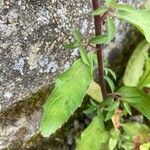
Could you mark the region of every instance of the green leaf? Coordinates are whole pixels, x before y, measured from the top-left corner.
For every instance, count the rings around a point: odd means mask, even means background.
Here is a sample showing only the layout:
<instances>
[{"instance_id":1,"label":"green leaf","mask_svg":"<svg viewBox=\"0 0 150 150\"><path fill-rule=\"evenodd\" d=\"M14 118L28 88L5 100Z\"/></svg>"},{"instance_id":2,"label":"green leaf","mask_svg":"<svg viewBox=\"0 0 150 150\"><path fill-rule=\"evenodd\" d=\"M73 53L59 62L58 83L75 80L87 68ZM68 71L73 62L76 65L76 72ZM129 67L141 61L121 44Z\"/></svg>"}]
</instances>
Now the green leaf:
<instances>
[{"instance_id":1,"label":"green leaf","mask_svg":"<svg viewBox=\"0 0 150 150\"><path fill-rule=\"evenodd\" d=\"M106 121L110 120L113 116L115 112L113 111L108 111L106 115L105 121Z\"/></svg>"},{"instance_id":2,"label":"green leaf","mask_svg":"<svg viewBox=\"0 0 150 150\"><path fill-rule=\"evenodd\" d=\"M123 87L121 87L118 91L118 93L120 93L125 101L131 104L132 102L132 104L136 104L140 103L141 100L142 102L143 96L142 95L143 93L144 92L139 89L135 87L131 87L125 86Z\"/></svg>"},{"instance_id":3,"label":"green leaf","mask_svg":"<svg viewBox=\"0 0 150 150\"><path fill-rule=\"evenodd\" d=\"M139 81L143 74L144 70L143 70L145 65L145 61L146 59L144 55L144 52L147 52L150 47L150 44L148 43L144 40L145 41L140 42L135 50L132 55L128 62L125 72L123 79L125 85L128 86L138 86L136 85L140 82Z\"/></svg>"},{"instance_id":4,"label":"green leaf","mask_svg":"<svg viewBox=\"0 0 150 150\"><path fill-rule=\"evenodd\" d=\"M56 82L55 88L49 97L45 105L44 106L44 113L41 124L40 128L41 134L45 137L47 137L54 133L57 129L61 128L61 127L68 119L81 104L88 88L89 86L92 81L91 68L83 63L81 59L77 61L76 61L72 67L61 75L59 77Z\"/></svg>"},{"instance_id":5,"label":"green leaf","mask_svg":"<svg viewBox=\"0 0 150 150\"><path fill-rule=\"evenodd\" d=\"M105 76L104 78L107 82L112 92L114 92L115 88L115 86L113 82L109 77Z\"/></svg>"},{"instance_id":6,"label":"green leaf","mask_svg":"<svg viewBox=\"0 0 150 150\"><path fill-rule=\"evenodd\" d=\"M96 107L97 105L96 101L95 101L91 99L90 98L90 103L91 105Z\"/></svg>"},{"instance_id":7,"label":"green leaf","mask_svg":"<svg viewBox=\"0 0 150 150\"><path fill-rule=\"evenodd\" d=\"M129 104L138 110L146 117L149 119L150 119L150 96L148 95L143 91L135 87L121 87L123 88L119 89L118 94L119 92L122 96L124 101L128 102Z\"/></svg>"},{"instance_id":8,"label":"green leaf","mask_svg":"<svg viewBox=\"0 0 150 150\"><path fill-rule=\"evenodd\" d=\"M115 8L117 10L131 11L135 11L136 9L130 5L128 4L116 4L112 7Z\"/></svg>"},{"instance_id":9,"label":"green leaf","mask_svg":"<svg viewBox=\"0 0 150 150\"><path fill-rule=\"evenodd\" d=\"M91 39L90 40L89 42L93 44L101 44L108 43L112 40L114 36L116 31L115 30L115 26L114 21L111 17L107 17L107 31L108 29L107 34L103 35L99 35Z\"/></svg>"},{"instance_id":10,"label":"green leaf","mask_svg":"<svg viewBox=\"0 0 150 150\"><path fill-rule=\"evenodd\" d=\"M69 49L73 49L77 48L76 42L72 42L64 44L64 48Z\"/></svg>"},{"instance_id":11,"label":"green leaf","mask_svg":"<svg viewBox=\"0 0 150 150\"><path fill-rule=\"evenodd\" d=\"M98 102L99 103L100 103L104 100L103 99L100 86L94 81L93 80L89 87L86 93L88 94L86 95L88 95Z\"/></svg>"},{"instance_id":12,"label":"green leaf","mask_svg":"<svg viewBox=\"0 0 150 150\"><path fill-rule=\"evenodd\" d=\"M109 141L109 150L114 150L117 145L117 144L119 140L120 132L116 131L113 129L112 131L111 129L110 135L111 133L111 137Z\"/></svg>"},{"instance_id":13,"label":"green leaf","mask_svg":"<svg viewBox=\"0 0 150 150\"><path fill-rule=\"evenodd\" d=\"M108 111L113 111L119 107L120 103L119 101L114 101L113 104L112 104L109 106L107 108Z\"/></svg>"},{"instance_id":14,"label":"green leaf","mask_svg":"<svg viewBox=\"0 0 150 150\"><path fill-rule=\"evenodd\" d=\"M108 71L106 67L105 66L104 71L106 76L108 76Z\"/></svg>"},{"instance_id":15,"label":"green leaf","mask_svg":"<svg viewBox=\"0 0 150 150\"><path fill-rule=\"evenodd\" d=\"M131 122L133 123L128 123L122 124L123 129L125 133L133 138L139 136L140 136L141 142L143 142L149 138L150 130L150 128L144 124L139 123L135 122Z\"/></svg>"},{"instance_id":16,"label":"green leaf","mask_svg":"<svg viewBox=\"0 0 150 150\"><path fill-rule=\"evenodd\" d=\"M81 44L82 42L82 36L79 30L74 30L76 31L72 31L74 32L72 33L74 37L74 38L78 44Z\"/></svg>"},{"instance_id":17,"label":"green leaf","mask_svg":"<svg viewBox=\"0 0 150 150\"><path fill-rule=\"evenodd\" d=\"M146 60L146 64L143 76L141 77L139 82L138 85L139 88L143 89L143 87L145 87L150 88L150 58L149 58L147 59Z\"/></svg>"},{"instance_id":18,"label":"green leaf","mask_svg":"<svg viewBox=\"0 0 150 150\"><path fill-rule=\"evenodd\" d=\"M106 106L111 105L114 101L112 97L108 97L103 101L103 105Z\"/></svg>"},{"instance_id":19,"label":"green leaf","mask_svg":"<svg viewBox=\"0 0 150 150\"><path fill-rule=\"evenodd\" d=\"M83 47L80 46L79 49L81 58L84 63L89 66L92 66L90 59L86 51Z\"/></svg>"},{"instance_id":20,"label":"green leaf","mask_svg":"<svg viewBox=\"0 0 150 150\"><path fill-rule=\"evenodd\" d=\"M104 7L99 7L101 8L98 8L92 12L92 16L102 15L103 14L108 11L108 8Z\"/></svg>"},{"instance_id":21,"label":"green leaf","mask_svg":"<svg viewBox=\"0 0 150 150\"><path fill-rule=\"evenodd\" d=\"M120 19L127 21L132 24L136 27L138 28L138 30L142 32L146 38L146 39L150 44L150 27L149 29L150 25L150 9L146 9L140 10L136 9L132 8L134 9L128 8L130 9L125 9L119 8L117 12L116 11L116 16Z\"/></svg>"},{"instance_id":22,"label":"green leaf","mask_svg":"<svg viewBox=\"0 0 150 150\"><path fill-rule=\"evenodd\" d=\"M110 40L111 42L114 37L116 32L114 20L110 17L107 17L106 24L107 22L107 29L108 35L107 44L108 42L109 44Z\"/></svg>"},{"instance_id":23,"label":"green leaf","mask_svg":"<svg viewBox=\"0 0 150 150\"><path fill-rule=\"evenodd\" d=\"M84 114L89 114L95 111L96 109L97 108L93 106L91 107L90 107L83 111Z\"/></svg>"},{"instance_id":24,"label":"green leaf","mask_svg":"<svg viewBox=\"0 0 150 150\"><path fill-rule=\"evenodd\" d=\"M103 68L107 71L105 72L109 72L112 76L114 79L115 80L117 80L116 74L115 73L112 69L104 67L106 68ZM107 74L108 76L108 73Z\"/></svg>"},{"instance_id":25,"label":"green leaf","mask_svg":"<svg viewBox=\"0 0 150 150\"><path fill-rule=\"evenodd\" d=\"M128 103L127 102L123 102L124 107L128 114L131 115L132 115L131 109Z\"/></svg>"},{"instance_id":26,"label":"green leaf","mask_svg":"<svg viewBox=\"0 0 150 150\"><path fill-rule=\"evenodd\" d=\"M134 143L131 141L132 142L128 141L126 141L121 145L123 149L124 150L133 150L135 147Z\"/></svg>"},{"instance_id":27,"label":"green leaf","mask_svg":"<svg viewBox=\"0 0 150 150\"><path fill-rule=\"evenodd\" d=\"M149 143L145 143L141 145L140 146L140 150L150 150L150 141Z\"/></svg>"},{"instance_id":28,"label":"green leaf","mask_svg":"<svg viewBox=\"0 0 150 150\"><path fill-rule=\"evenodd\" d=\"M109 133L105 130L103 121L99 118L101 117L96 116L91 123L83 132L81 136L81 139L79 140L77 140L77 146L76 150L102 150L102 148L103 144L107 143L109 138Z\"/></svg>"},{"instance_id":29,"label":"green leaf","mask_svg":"<svg viewBox=\"0 0 150 150\"><path fill-rule=\"evenodd\" d=\"M101 35L97 36L91 39L90 40L89 42L93 44L102 44L107 43L108 37L108 35Z\"/></svg>"},{"instance_id":30,"label":"green leaf","mask_svg":"<svg viewBox=\"0 0 150 150\"><path fill-rule=\"evenodd\" d=\"M74 32L72 33L74 37L75 41L73 44L75 43L75 45L75 46L79 48L81 58L85 64L91 67L93 66L93 62L91 62L90 58L91 60L91 55L87 55L89 54L87 53L85 48L82 46L82 40L83 42L82 37L82 36L79 30L74 30L76 31L72 31ZM70 47L74 46L74 45L66 45Z\"/></svg>"},{"instance_id":31,"label":"green leaf","mask_svg":"<svg viewBox=\"0 0 150 150\"><path fill-rule=\"evenodd\" d=\"M105 0L105 3L107 7L109 7L113 5L118 1L116 0Z\"/></svg>"}]
</instances>

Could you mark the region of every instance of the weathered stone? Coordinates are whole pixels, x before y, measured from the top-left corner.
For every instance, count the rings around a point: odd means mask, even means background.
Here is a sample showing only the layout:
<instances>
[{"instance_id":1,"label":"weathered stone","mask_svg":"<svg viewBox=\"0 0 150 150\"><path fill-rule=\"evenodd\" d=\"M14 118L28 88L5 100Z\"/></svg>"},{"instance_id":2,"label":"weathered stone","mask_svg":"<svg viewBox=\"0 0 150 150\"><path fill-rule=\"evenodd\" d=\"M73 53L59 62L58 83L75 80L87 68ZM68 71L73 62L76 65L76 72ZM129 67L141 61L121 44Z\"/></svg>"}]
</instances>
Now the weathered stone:
<instances>
[{"instance_id":1,"label":"weathered stone","mask_svg":"<svg viewBox=\"0 0 150 150\"><path fill-rule=\"evenodd\" d=\"M52 85L55 78L59 73L68 68L74 59L78 54L76 49L72 52L63 49L63 42L71 39L70 33L74 28L79 28L84 35L93 33L92 22L89 12L91 11L90 1L78 0L66 0L68 1L60 0L1 0L0 5L0 149L10 147L10 149L23 149L28 141L38 132L39 123L41 118L42 110L41 108L48 94L50 93L49 86ZM117 21L115 22L119 28L114 43L112 43L105 48L107 53L114 48L121 51L125 42L123 42L131 26L126 26L126 31L124 25ZM144 2L144 0L139 0L135 2L134 0L124 0L124 1L135 5L139 8Z\"/></svg>"}]
</instances>

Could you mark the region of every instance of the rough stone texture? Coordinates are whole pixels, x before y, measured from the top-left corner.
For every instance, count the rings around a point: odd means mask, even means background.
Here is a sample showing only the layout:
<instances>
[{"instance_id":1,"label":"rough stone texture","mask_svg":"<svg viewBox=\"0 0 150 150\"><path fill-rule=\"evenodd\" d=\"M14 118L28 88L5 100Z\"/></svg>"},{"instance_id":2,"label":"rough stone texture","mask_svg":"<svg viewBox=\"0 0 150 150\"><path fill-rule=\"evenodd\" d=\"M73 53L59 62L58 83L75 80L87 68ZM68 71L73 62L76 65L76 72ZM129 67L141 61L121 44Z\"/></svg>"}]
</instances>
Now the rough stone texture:
<instances>
[{"instance_id":1,"label":"rough stone texture","mask_svg":"<svg viewBox=\"0 0 150 150\"><path fill-rule=\"evenodd\" d=\"M42 111L41 107L48 94L50 93L49 86L52 85L56 75L69 67L73 60L78 55L77 50L70 52L62 48L64 41L71 39L70 35L70 31L75 28L79 27L84 34L93 33L91 17L87 14L90 12L90 1L78 0L5 0L1 0L0 3L0 149L10 147L13 149L24 149L26 141L30 140L38 131L39 122L41 117ZM115 41L105 48L107 52L114 48L120 50L123 48L124 38L130 29L130 26L126 26L125 30L124 24L120 24L120 22L116 21L118 28L119 26ZM136 0L138 1L130 0L119 0L122 2L127 2L140 7L144 2L144 0Z\"/></svg>"}]
</instances>

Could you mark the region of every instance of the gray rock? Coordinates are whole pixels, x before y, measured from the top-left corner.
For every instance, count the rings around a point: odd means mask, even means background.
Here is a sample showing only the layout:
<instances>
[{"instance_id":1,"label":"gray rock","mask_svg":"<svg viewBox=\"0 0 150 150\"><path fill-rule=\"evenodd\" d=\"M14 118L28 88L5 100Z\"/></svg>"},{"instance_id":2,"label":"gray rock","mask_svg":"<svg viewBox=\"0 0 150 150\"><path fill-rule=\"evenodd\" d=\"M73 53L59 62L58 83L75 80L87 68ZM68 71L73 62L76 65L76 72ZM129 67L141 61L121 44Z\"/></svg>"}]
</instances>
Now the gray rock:
<instances>
[{"instance_id":1,"label":"gray rock","mask_svg":"<svg viewBox=\"0 0 150 150\"><path fill-rule=\"evenodd\" d=\"M66 41L71 40L70 32L76 28L80 28L81 32L86 35L93 33L93 24L89 14L91 10L90 1L78 0L66 0L68 1L60 0L1 0L0 5L0 149L9 147L11 149L24 149L26 146L26 142L30 141L38 132L39 123L41 118L42 110L42 106L47 96L50 92L49 88L53 83L56 76L64 70L67 69L78 54L76 50L72 52L63 49L63 43ZM117 26L119 26L117 37L114 43L112 43L105 48L107 52L114 47L121 50L123 46L122 42L126 34L127 34L131 26L126 26L126 31L120 22L116 21ZM128 0L132 4L136 4L137 7L141 6L144 2L144 0L133 1Z\"/></svg>"}]
</instances>

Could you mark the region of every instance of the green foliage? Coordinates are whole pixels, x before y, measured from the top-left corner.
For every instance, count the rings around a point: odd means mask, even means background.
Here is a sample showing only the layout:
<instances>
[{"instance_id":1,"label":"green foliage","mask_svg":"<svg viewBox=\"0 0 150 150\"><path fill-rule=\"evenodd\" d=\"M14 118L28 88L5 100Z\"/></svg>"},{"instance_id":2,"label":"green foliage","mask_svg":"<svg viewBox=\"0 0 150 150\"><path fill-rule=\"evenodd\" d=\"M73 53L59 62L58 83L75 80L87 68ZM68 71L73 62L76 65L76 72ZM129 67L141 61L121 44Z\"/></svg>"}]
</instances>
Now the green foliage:
<instances>
[{"instance_id":1,"label":"green foliage","mask_svg":"<svg viewBox=\"0 0 150 150\"><path fill-rule=\"evenodd\" d=\"M118 7L116 7L117 11L116 12L116 16L121 19L127 21L132 24L136 27L138 28L138 30L142 32L146 38L146 39L150 44L150 27L149 29L150 23L150 9L146 9L140 10L134 8L132 9L131 7L127 8L128 7L124 8L124 7L120 5L119 9Z\"/></svg>"},{"instance_id":2,"label":"green foliage","mask_svg":"<svg viewBox=\"0 0 150 150\"><path fill-rule=\"evenodd\" d=\"M119 101L115 101L105 109L109 110L107 111L113 111L117 109L119 107L120 103Z\"/></svg>"},{"instance_id":3,"label":"green foliage","mask_svg":"<svg viewBox=\"0 0 150 150\"><path fill-rule=\"evenodd\" d=\"M90 41L89 42L93 44L104 44L105 42L105 44L110 42L110 40L111 42L114 37L116 31L114 21L111 17L107 17L106 23L108 23L106 25L107 29L107 33L104 35L100 35L93 37L95 38L90 39Z\"/></svg>"},{"instance_id":4,"label":"green foliage","mask_svg":"<svg viewBox=\"0 0 150 150\"><path fill-rule=\"evenodd\" d=\"M145 41L140 42L135 50L132 55L129 61L128 62L125 72L123 80L125 85L128 86L138 86L136 85L140 82L139 81L143 74L144 70L143 70L144 68L146 59L144 55L145 52L148 53L148 49L150 48L150 44L148 43L144 40ZM147 75L147 71L148 73L150 69L147 65L148 68L145 70L147 70L145 75L146 77ZM142 79L144 80L145 77Z\"/></svg>"},{"instance_id":5,"label":"green foliage","mask_svg":"<svg viewBox=\"0 0 150 150\"><path fill-rule=\"evenodd\" d=\"M123 129L125 133L126 134L131 137L133 138L131 139L137 138L135 137L139 136L141 140L141 143L145 142L149 139L150 129L149 127L144 124L139 123L135 123L131 122L133 123L127 123L122 125Z\"/></svg>"},{"instance_id":6,"label":"green foliage","mask_svg":"<svg viewBox=\"0 0 150 150\"><path fill-rule=\"evenodd\" d=\"M141 90L135 87L123 87L118 91L122 96L124 101L128 102L130 105L134 107L138 110L146 117L149 119L150 119L150 97L149 95L145 93Z\"/></svg>"},{"instance_id":7,"label":"green foliage","mask_svg":"<svg viewBox=\"0 0 150 150\"><path fill-rule=\"evenodd\" d=\"M120 137L120 141L119 146L120 150L122 148L126 150L134 149L136 145L137 146L134 141L141 142L138 144L142 144L140 146L141 149L142 147L143 146L148 147L148 143L147 142L149 139L150 128L144 124L135 122L130 122L132 123L128 123L122 124L123 132L121 136Z\"/></svg>"},{"instance_id":8,"label":"green foliage","mask_svg":"<svg viewBox=\"0 0 150 150\"><path fill-rule=\"evenodd\" d=\"M44 114L41 122L40 131L43 136L47 137L56 132L81 105L85 96L87 95L91 98L87 103L84 113L88 116L89 114L96 115L92 120L88 127L81 133L81 138L77 140L77 150L108 150L123 149L127 150L134 149L136 145L135 146L134 140L140 136L140 150L148 150L150 146L148 142L150 133L150 128L143 124L131 122L123 118L134 114L133 108L137 109L142 114L148 119L150 119L150 95L145 93L143 90L145 87L150 89L150 60L149 56L150 42L150 9L146 9L138 10L128 5L116 4L117 0L105 0L105 7L99 8L92 13L93 16L101 15L105 28L103 35L99 35L85 41L79 30L75 30L73 33L74 41L63 45L68 49L72 49L77 48L80 53L80 59L76 60L72 67L57 78L55 87L44 106ZM95 82L93 78L93 73L98 65L98 62L96 56L93 51L88 53L89 48L94 46L90 44L106 44L112 41L116 32L115 25L113 17L115 16L132 24L143 33L146 39L139 43L132 55L127 65L123 79L124 86L120 88L120 83L115 83L117 79L116 75L104 62L104 66L98 71L104 71L104 76L102 80L106 82L111 91L106 98L103 98L101 90L104 87ZM118 88L114 86L118 84Z\"/></svg>"},{"instance_id":9,"label":"green foliage","mask_svg":"<svg viewBox=\"0 0 150 150\"><path fill-rule=\"evenodd\" d=\"M113 6L117 1L118 0L105 0L105 3L107 7Z\"/></svg>"},{"instance_id":10,"label":"green foliage","mask_svg":"<svg viewBox=\"0 0 150 150\"><path fill-rule=\"evenodd\" d=\"M104 100L103 99L100 86L95 82L93 80L92 82L88 89L86 93L88 94L86 95L88 95L98 102L100 103Z\"/></svg>"},{"instance_id":11,"label":"green foliage","mask_svg":"<svg viewBox=\"0 0 150 150\"><path fill-rule=\"evenodd\" d=\"M133 7L127 4L117 4L112 7L117 10L127 11L131 11L135 10L135 11L137 10Z\"/></svg>"},{"instance_id":12,"label":"green foliage","mask_svg":"<svg viewBox=\"0 0 150 150\"><path fill-rule=\"evenodd\" d=\"M105 120L106 121L110 120L113 116L114 115L114 111L108 111L106 115Z\"/></svg>"},{"instance_id":13,"label":"green foliage","mask_svg":"<svg viewBox=\"0 0 150 150\"><path fill-rule=\"evenodd\" d=\"M108 36L107 43L111 42L114 37L116 32L114 20L110 17L107 17L106 24L107 22L107 26Z\"/></svg>"},{"instance_id":14,"label":"green foliage","mask_svg":"<svg viewBox=\"0 0 150 150\"><path fill-rule=\"evenodd\" d=\"M83 112L84 114L88 115L96 111L97 111L97 103L94 102L96 101L90 100L90 103L87 107Z\"/></svg>"},{"instance_id":15,"label":"green foliage","mask_svg":"<svg viewBox=\"0 0 150 150\"><path fill-rule=\"evenodd\" d=\"M128 113L129 115L133 115L132 114L130 106L127 102L123 102L123 105L125 109Z\"/></svg>"},{"instance_id":16,"label":"green foliage","mask_svg":"<svg viewBox=\"0 0 150 150\"><path fill-rule=\"evenodd\" d=\"M73 33L73 35L75 40L74 44L75 43L79 49L81 58L83 62L87 65L92 67L93 64L92 64L90 59L85 49L82 45L83 40L82 37L81 33L77 30L76 29Z\"/></svg>"},{"instance_id":17,"label":"green foliage","mask_svg":"<svg viewBox=\"0 0 150 150\"><path fill-rule=\"evenodd\" d=\"M72 43L68 43L64 44L64 48L69 49L73 49L77 48L76 42L70 42Z\"/></svg>"},{"instance_id":18,"label":"green foliage","mask_svg":"<svg viewBox=\"0 0 150 150\"><path fill-rule=\"evenodd\" d=\"M104 70L107 77L109 73L111 75L116 82L117 78L115 72L109 68L105 67Z\"/></svg>"},{"instance_id":19,"label":"green foliage","mask_svg":"<svg viewBox=\"0 0 150 150\"><path fill-rule=\"evenodd\" d=\"M41 124L40 130L43 136L47 137L52 134L65 123L68 119L81 104L88 88L92 80L91 72L91 68L83 63L82 60L77 60L71 68L60 76L59 77L56 82L56 85L53 91L47 101L44 107L44 113L43 118Z\"/></svg>"},{"instance_id":20,"label":"green foliage","mask_svg":"<svg viewBox=\"0 0 150 150\"><path fill-rule=\"evenodd\" d=\"M92 12L93 17L94 16L101 15L108 11L108 8L104 7L100 7L102 8L99 8Z\"/></svg>"},{"instance_id":21,"label":"green foliage","mask_svg":"<svg viewBox=\"0 0 150 150\"><path fill-rule=\"evenodd\" d=\"M72 34L73 34L73 36L77 44L77 45L81 45L83 40L82 37L82 36L79 30L74 30Z\"/></svg>"},{"instance_id":22,"label":"green foliage","mask_svg":"<svg viewBox=\"0 0 150 150\"><path fill-rule=\"evenodd\" d=\"M145 69L143 74L141 78L140 79L139 84L138 82L138 87L142 89L144 87L150 88L150 58L148 57L147 56L145 61L146 61Z\"/></svg>"},{"instance_id":23,"label":"green foliage","mask_svg":"<svg viewBox=\"0 0 150 150\"><path fill-rule=\"evenodd\" d=\"M119 140L120 132L119 131L115 131L114 129L110 131L110 134L111 136L109 140L109 150L114 150Z\"/></svg>"},{"instance_id":24,"label":"green foliage","mask_svg":"<svg viewBox=\"0 0 150 150\"><path fill-rule=\"evenodd\" d=\"M102 118L98 116L96 116L91 123L83 132L81 136L81 139L78 139L77 142L77 146L76 150L101 150L105 149L107 150L107 146L105 145L108 141L109 137L109 133L105 130L104 124Z\"/></svg>"},{"instance_id":25,"label":"green foliage","mask_svg":"<svg viewBox=\"0 0 150 150\"><path fill-rule=\"evenodd\" d=\"M150 142L146 143L145 143L140 146L140 150L149 150L150 148Z\"/></svg>"},{"instance_id":26,"label":"green foliage","mask_svg":"<svg viewBox=\"0 0 150 150\"><path fill-rule=\"evenodd\" d=\"M79 47L79 49L82 61L87 65L91 67L93 66L92 62L86 51L83 47Z\"/></svg>"},{"instance_id":27,"label":"green foliage","mask_svg":"<svg viewBox=\"0 0 150 150\"><path fill-rule=\"evenodd\" d=\"M112 92L114 92L115 88L115 86L113 82L109 77L105 76L104 78L107 82Z\"/></svg>"},{"instance_id":28,"label":"green foliage","mask_svg":"<svg viewBox=\"0 0 150 150\"><path fill-rule=\"evenodd\" d=\"M108 35L101 35L97 36L91 39L90 40L89 42L93 44L102 44L106 43L108 39Z\"/></svg>"}]
</instances>

